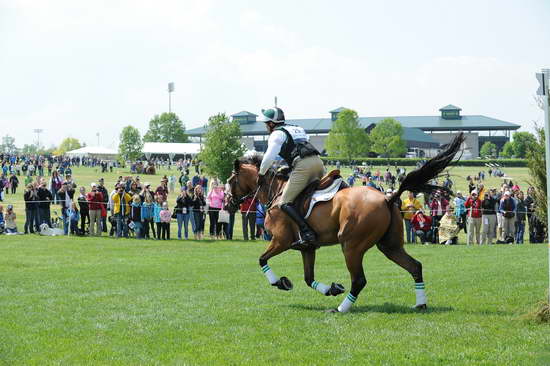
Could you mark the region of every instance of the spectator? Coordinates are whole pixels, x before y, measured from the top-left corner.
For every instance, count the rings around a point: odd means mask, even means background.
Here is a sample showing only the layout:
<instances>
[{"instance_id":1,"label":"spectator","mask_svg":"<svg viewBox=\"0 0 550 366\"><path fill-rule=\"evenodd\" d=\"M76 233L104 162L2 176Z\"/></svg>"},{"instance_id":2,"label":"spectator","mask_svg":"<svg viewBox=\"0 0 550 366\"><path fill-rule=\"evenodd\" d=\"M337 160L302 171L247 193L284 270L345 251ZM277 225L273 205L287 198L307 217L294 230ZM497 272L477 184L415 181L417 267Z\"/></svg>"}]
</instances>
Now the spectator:
<instances>
[{"instance_id":1,"label":"spectator","mask_svg":"<svg viewBox=\"0 0 550 366\"><path fill-rule=\"evenodd\" d=\"M118 185L118 191L112 196L113 206L113 215L115 219L116 225L116 238L124 237L128 238L128 229L127 220L129 213L129 207L132 198L129 194L125 192L124 186Z\"/></svg>"},{"instance_id":2,"label":"spectator","mask_svg":"<svg viewBox=\"0 0 550 366\"><path fill-rule=\"evenodd\" d=\"M516 204L509 191L505 191L503 198L500 202L499 210L502 214L503 218L503 234L504 242L509 243L514 243L515 225L514 227L515 218Z\"/></svg>"},{"instance_id":3,"label":"spectator","mask_svg":"<svg viewBox=\"0 0 550 366\"><path fill-rule=\"evenodd\" d=\"M496 213L498 209L498 202L495 188L489 190L488 194L486 194L482 202L483 217L482 221L481 240L481 244L493 244L493 240L496 235L496 226L497 222Z\"/></svg>"},{"instance_id":4,"label":"spectator","mask_svg":"<svg viewBox=\"0 0 550 366\"><path fill-rule=\"evenodd\" d=\"M525 204L524 195L523 191L519 191L517 194L516 210L515 231L515 242L518 244L524 244L524 238L525 224L527 213L527 208Z\"/></svg>"},{"instance_id":5,"label":"spectator","mask_svg":"<svg viewBox=\"0 0 550 366\"><path fill-rule=\"evenodd\" d=\"M193 207L192 205L194 215L196 232L194 233L195 239L200 240L203 238L204 228L204 206L206 205L206 201L202 190L202 186L197 185L194 190L194 197L192 201Z\"/></svg>"},{"instance_id":6,"label":"spectator","mask_svg":"<svg viewBox=\"0 0 550 366\"><path fill-rule=\"evenodd\" d=\"M160 213L162 210L163 203L162 196L161 194L155 196L155 201L153 207L153 220L155 224L156 228L156 238L157 240L161 240L162 236L162 223Z\"/></svg>"},{"instance_id":7,"label":"spectator","mask_svg":"<svg viewBox=\"0 0 550 366\"><path fill-rule=\"evenodd\" d=\"M264 240L271 240L272 237L265 227L265 215L266 217L265 208L261 203L257 203L256 223L259 228ZM260 237L258 233L258 238Z\"/></svg>"},{"instance_id":8,"label":"spectator","mask_svg":"<svg viewBox=\"0 0 550 366\"><path fill-rule=\"evenodd\" d=\"M160 184L157 188L155 192L155 197L158 196L160 196L163 202L167 200L168 192L167 184L165 179L162 179Z\"/></svg>"},{"instance_id":9,"label":"spectator","mask_svg":"<svg viewBox=\"0 0 550 366\"><path fill-rule=\"evenodd\" d=\"M439 222L447 210L448 200L442 197L440 191L436 191L434 195L433 199L430 204L430 208L432 219L432 225L437 228Z\"/></svg>"},{"instance_id":10,"label":"spectator","mask_svg":"<svg viewBox=\"0 0 550 366\"><path fill-rule=\"evenodd\" d=\"M209 192L208 191L208 178L203 175L201 175L200 180L203 191L205 196L207 196Z\"/></svg>"},{"instance_id":11,"label":"spectator","mask_svg":"<svg viewBox=\"0 0 550 366\"><path fill-rule=\"evenodd\" d=\"M6 234L18 234L18 232L16 224L16 215L13 208L13 205L8 205L4 220L5 220L5 230Z\"/></svg>"},{"instance_id":12,"label":"spectator","mask_svg":"<svg viewBox=\"0 0 550 366\"><path fill-rule=\"evenodd\" d=\"M134 234L137 239L143 239L142 216L142 207L141 198L139 194L134 194L131 205L130 209L130 213L129 217L133 225Z\"/></svg>"},{"instance_id":13,"label":"spectator","mask_svg":"<svg viewBox=\"0 0 550 366\"><path fill-rule=\"evenodd\" d=\"M104 199L102 193L98 191L98 187L96 183L91 183L91 192L88 192L86 196L88 203L89 214L90 220L89 231L91 236L101 236L101 210Z\"/></svg>"},{"instance_id":14,"label":"spectator","mask_svg":"<svg viewBox=\"0 0 550 366\"><path fill-rule=\"evenodd\" d=\"M473 244L475 238L476 244L480 245L480 232L482 216L482 211L481 202L477 195L477 191L473 190L470 195L466 201L465 206L468 211L468 228L467 245Z\"/></svg>"},{"instance_id":15,"label":"spectator","mask_svg":"<svg viewBox=\"0 0 550 366\"><path fill-rule=\"evenodd\" d=\"M224 208L229 214L229 222L227 225L226 237L229 241L233 239L234 226L235 220L235 214L238 208L237 206L231 203L230 197L230 188L226 186L226 193L225 197Z\"/></svg>"},{"instance_id":16,"label":"spectator","mask_svg":"<svg viewBox=\"0 0 550 366\"><path fill-rule=\"evenodd\" d=\"M16 191L19 184L19 180L15 174L13 172L10 177L9 182L11 188L11 192L12 194L16 194Z\"/></svg>"},{"instance_id":17,"label":"spectator","mask_svg":"<svg viewBox=\"0 0 550 366\"><path fill-rule=\"evenodd\" d=\"M224 187L219 184L217 180L213 180L212 184L212 188L210 192L207 197L208 208L208 212L210 224L210 228L209 233L211 238L221 239L221 225L218 224L219 212L222 208L224 203Z\"/></svg>"},{"instance_id":18,"label":"spectator","mask_svg":"<svg viewBox=\"0 0 550 366\"><path fill-rule=\"evenodd\" d=\"M97 191L101 193L102 194L103 202L102 208L101 223L102 232L107 233L107 216L106 211L109 206L108 207L109 201L109 197L110 197L106 188L104 185L104 178L100 178L98 181ZM83 215L82 208L80 210L81 216ZM89 214L88 216L88 222L89 220ZM103 214L104 212L105 210L105 214Z\"/></svg>"},{"instance_id":19,"label":"spectator","mask_svg":"<svg viewBox=\"0 0 550 366\"><path fill-rule=\"evenodd\" d=\"M4 233L5 229L5 225L4 210L2 205L0 205L0 234Z\"/></svg>"},{"instance_id":20,"label":"spectator","mask_svg":"<svg viewBox=\"0 0 550 366\"><path fill-rule=\"evenodd\" d=\"M430 240L428 233L430 232L432 224L432 218L428 216L424 215L422 209L419 209L413 216L410 221L415 233L420 239L421 243L424 244Z\"/></svg>"},{"instance_id":21,"label":"spectator","mask_svg":"<svg viewBox=\"0 0 550 366\"><path fill-rule=\"evenodd\" d=\"M411 220L415 213L417 211L421 209L422 205L419 200L415 198L413 192L408 192L408 198L404 200L401 206L401 211L403 212L403 216L405 224L407 243L412 243L416 242L415 236L415 232L413 227L411 224Z\"/></svg>"},{"instance_id":22,"label":"spectator","mask_svg":"<svg viewBox=\"0 0 550 366\"><path fill-rule=\"evenodd\" d=\"M78 227L80 216L79 211L75 202L73 202L75 201L71 202L71 206L67 210L67 214L69 226L68 232L66 234L69 232L74 235L79 234Z\"/></svg>"},{"instance_id":23,"label":"spectator","mask_svg":"<svg viewBox=\"0 0 550 366\"><path fill-rule=\"evenodd\" d=\"M59 188L60 190L62 185L62 180L57 171L58 170L54 170L50 181L50 188L52 195L54 203L56 205L59 198L58 195Z\"/></svg>"},{"instance_id":24,"label":"spectator","mask_svg":"<svg viewBox=\"0 0 550 366\"><path fill-rule=\"evenodd\" d=\"M456 196L454 200L455 208L455 214L457 223L459 227L459 228L463 229L465 233L467 233L467 229L466 220L467 214L465 206L465 200L461 192L462 191L457 191Z\"/></svg>"},{"instance_id":25,"label":"spectator","mask_svg":"<svg viewBox=\"0 0 550 366\"><path fill-rule=\"evenodd\" d=\"M165 200L162 204L162 208L159 215L160 215L161 227L161 234L162 240L170 240L170 223L172 215L168 207L168 204Z\"/></svg>"},{"instance_id":26,"label":"spectator","mask_svg":"<svg viewBox=\"0 0 550 366\"><path fill-rule=\"evenodd\" d=\"M64 234L67 235L69 231L69 226L70 224L68 215L68 211L71 206L74 195L74 191L70 185L65 182L63 182L61 187L59 191L57 192L59 200L62 210L62 216L64 227Z\"/></svg>"},{"instance_id":27,"label":"spectator","mask_svg":"<svg viewBox=\"0 0 550 366\"><path fill-rule=\"evenodd\" d=\"M439 238L439 243L447 245L456 244L458 239L458 235L460 228L457 222L457 218L452 209L451 205L447 205L447 209L445 214L440 221L438 230Z\"/></svg>"},{"instance_id":28,"label":"spectator","mask_svg":"<svg viewBox=\"0 0 550 366\"><path fill-rule=\"evenodd\" d=\"M79 196L77 200L79 207L81 223L80 224L80 230L83 235L86 234L86 223L90 224L89 207L89 206L86 195L86 191L84 187L80 187L79 192Z\"/></svg>"},{"instance_id":29,"label":"spectator","mask_svg":"<svg viewBox=\"0 0 550 366\"><path fill-rule=\"evenodd\" d=\"M42 180L39 187L37 191L38 205L38 210L39 226L45 222L50 228L52 227L51 222L50 209L50 205L53 200L53 197L51 193L46 187L46 181Z\"/></svg>"},{"instance_id":30,"label":"spectator","mask_svg":"<svg viewBox=\"0 0 550 366\"><path fill-rule=\"evenodd\" d=\"M153 199L151 194L145 196L145 200L142 205L142 221L143 237L147 239L151 239L150 232L152 232L152 238L155 239L156 237L155 231L154 216L153 218L154 212L154 206Z\"/></svg>"},{"instance_id":31,"label":"spectator","mask_svg":"<svg viewBox=\"0 0 550 366\"><path fill-rule=\"evenodd\" d=\"M249 240L249 228L250 230L250 240L254 240L256 236L255 230L256 226L256 220L257 202L251 197L247 197L240 206L242 221L242 229L245 242Z\"/></svg>"},{"instance_id":32,"label":"spectator","mask_svg":"<svg viewBox=\"0 0 550 366\"><path fill-rule=\"evenodd\" d=\"M38 221L38 198L37 193L33 184L28 184L24 194L25 205L26 219L24 227L24 234L33 233L39 230Z\"/></svg>"},{"instance_id":33,"label":"spectator","mask_svg":"<svg viewBox=\"0 0 550 366\"><path fill-rule=\"evenodd\" d=\"M178 196L176 200L176 215L178 227L178 231L177 235L178 239L182 239L181 230L183 225L184 231L184 235L185 239L188 239L188 228L190 213L191 200L188 194L187 194L186 186L182 187Z\"/></svg>"}]
</instances>

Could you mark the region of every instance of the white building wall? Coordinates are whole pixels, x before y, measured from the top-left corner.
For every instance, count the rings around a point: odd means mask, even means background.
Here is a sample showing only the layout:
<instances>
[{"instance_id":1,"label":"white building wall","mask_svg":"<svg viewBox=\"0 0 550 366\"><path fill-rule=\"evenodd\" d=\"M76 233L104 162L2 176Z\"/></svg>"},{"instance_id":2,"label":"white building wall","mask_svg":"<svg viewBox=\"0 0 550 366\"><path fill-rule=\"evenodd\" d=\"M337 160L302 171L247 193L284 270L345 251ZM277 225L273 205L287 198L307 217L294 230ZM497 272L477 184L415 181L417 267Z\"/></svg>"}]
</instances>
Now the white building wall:
<instances>
[{"instance_id":1,"label":"white building wall","mask_svg":"<svg viewBox=\"0 0 550 366\"><path fill-rule=\"evenodd\" d=\"M479 133L463 133L466 139L464 145L463 143L464 153L463 158L467 159L474 158L474 159L479 157ZM434 133L436 132L430 134L434 139L442 144L446 144L451 142L456 135L456 133Z\"/></svg>"}]
</instances>

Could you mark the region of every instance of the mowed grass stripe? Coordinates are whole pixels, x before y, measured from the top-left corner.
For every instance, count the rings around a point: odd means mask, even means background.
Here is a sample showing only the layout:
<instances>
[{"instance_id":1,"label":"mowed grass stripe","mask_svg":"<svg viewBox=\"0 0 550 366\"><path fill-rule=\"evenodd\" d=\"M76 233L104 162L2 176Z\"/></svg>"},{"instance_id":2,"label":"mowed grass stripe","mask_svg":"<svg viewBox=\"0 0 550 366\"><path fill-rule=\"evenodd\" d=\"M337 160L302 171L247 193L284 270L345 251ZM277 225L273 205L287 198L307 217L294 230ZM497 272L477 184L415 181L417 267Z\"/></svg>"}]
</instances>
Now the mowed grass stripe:
<instances>
[{"instance_id":1,"label":"mowed grass stripe","mask_svg":"<svg viewBox=\"0 0 550 366\"><path fill-rule=\"evenodd\" d=\"M294 250L272 259L269 266L280 276L288 276L295 284L294 290L285 293L267 284L257 260L264 247L259 243L233 242L166 242L85 238L44 238L28 236L0 240L0 362L8 364L92 363L117 364L161 363L214 364L377 364L538 364L549 357L550 333L547 326L537 325L519 319L545 296L547 266L545 246L440 247L408 246L408 251L423 263L429 308L427 313L418 313L409 308L414 304L414 283L408 274L374 249L367 253L364 262L368 283L348 315L326 314L322 311L337 306L346 294L336 298L323 296L303 283L301 256ZM317 256L316 280L326 283L337 282L350 289L348 274L339 247L321 249Z\"/></svg>"}]
</instances>

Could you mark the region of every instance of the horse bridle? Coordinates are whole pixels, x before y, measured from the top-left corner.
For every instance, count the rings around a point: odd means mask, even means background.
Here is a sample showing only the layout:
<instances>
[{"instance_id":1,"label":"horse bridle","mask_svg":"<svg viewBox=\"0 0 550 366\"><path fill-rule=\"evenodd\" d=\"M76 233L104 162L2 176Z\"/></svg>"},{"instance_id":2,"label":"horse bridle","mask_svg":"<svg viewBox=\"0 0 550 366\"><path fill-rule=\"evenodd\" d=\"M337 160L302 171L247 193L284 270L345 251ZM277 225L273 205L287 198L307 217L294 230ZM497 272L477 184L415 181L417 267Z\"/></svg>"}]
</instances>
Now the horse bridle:
<instances>
[{"instance_id":1,"label":"horse bridle","mask_svg":"<svg viewBox=\"0 0 550 366\"><path fill-rule=\"evenodd\" d=\"M273 186L277 173L270 169L271 181L269 185L268 195L268 202L265 209L269 210L275 200L281 193L280 191L272 196ZM245 200L251 197L255 199L260 190L263 184L260 183L256 189L252 191L238 199L234 199L236 198L232 196L232 200L238 205L242 204ZM238 185L239 181L238 179L239 175L238 171L232 171L232 173L235 178L235 180L230 184L234 184Z\"/></svg>"}]
</instances>

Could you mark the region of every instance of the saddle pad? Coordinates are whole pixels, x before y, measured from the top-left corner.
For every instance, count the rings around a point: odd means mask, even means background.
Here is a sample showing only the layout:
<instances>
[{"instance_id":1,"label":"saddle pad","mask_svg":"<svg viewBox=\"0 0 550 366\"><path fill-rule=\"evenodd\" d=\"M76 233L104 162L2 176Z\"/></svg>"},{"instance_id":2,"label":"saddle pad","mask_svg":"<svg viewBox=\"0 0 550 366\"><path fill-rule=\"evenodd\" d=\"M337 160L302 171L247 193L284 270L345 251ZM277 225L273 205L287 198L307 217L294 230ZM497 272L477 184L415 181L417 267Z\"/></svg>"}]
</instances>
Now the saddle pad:
<instances>
[{"instance_id":1,"label":"saddle pad","mask_svg":"<svg viewBox=\"0 0 550 366\"><path fill-rule=\"evenodd\" d=\"M315 191L310 201L308 210L305 216L305 220L311 215L312 210L316 203L321 202L330 201L339 190L340 186L342 182L342 178L337 178L331 185L326 188L322 190Z\"/></svg>"}]
</instances>

